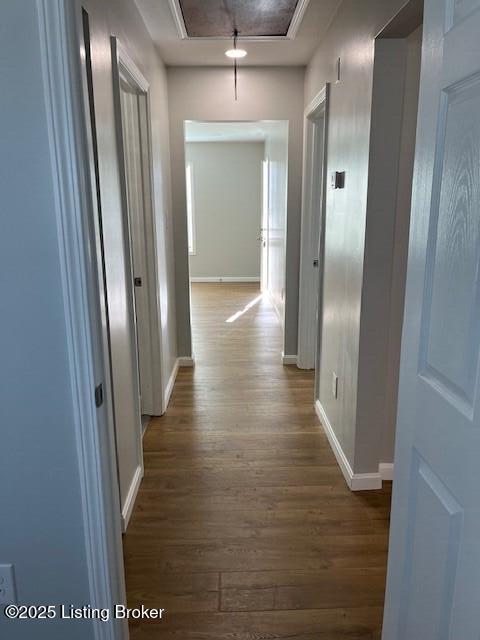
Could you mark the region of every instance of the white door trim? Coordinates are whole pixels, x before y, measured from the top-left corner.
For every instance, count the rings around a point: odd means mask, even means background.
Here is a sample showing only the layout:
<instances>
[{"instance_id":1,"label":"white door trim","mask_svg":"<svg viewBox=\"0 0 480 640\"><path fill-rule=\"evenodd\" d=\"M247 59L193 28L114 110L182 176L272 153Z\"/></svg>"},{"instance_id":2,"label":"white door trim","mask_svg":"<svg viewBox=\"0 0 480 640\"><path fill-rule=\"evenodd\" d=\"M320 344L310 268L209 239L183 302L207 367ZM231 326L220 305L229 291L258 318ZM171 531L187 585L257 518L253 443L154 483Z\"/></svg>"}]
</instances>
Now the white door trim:
<instances>
[{"instance_id":1,"label":"white door trim","mask_svg":"<svg viewBox=\"0 0 480 640\"><path fill-rule=\"evenodd\" d=\"M161 304L159 296L158 254L156 239L157 238L153 188L153 169L151 147L151 117L149 84L124 47L117 37L111 36L113 84L116 119L116 129L118 144L119 164L122 180L122 195L124 216L130 237L130 228L126 190L126 179L124 159L124 148L120 94L120 76L124 75L128 80L146 99L146 145L144 162L148 169L148 177L144 185L144 200L148 205L145 212L145 222L146 238L145 245L147 269L145 286L148 292L149 310L149 342L151 346L150 362L151 392L150 397L145 398L149 415L162 415L166 409L164 401L165 382L163 378L162 355L161 314ZM132 347L136 354L138 350L136 341ZM134 304L134 294L132 285L132 296ZM139 330L146 330L143 326Z\"/></svg>"},{"instance_id":2,"label":"white door trim","mask_svg":"<svg viewBox=\"0 0 480 640\"><path fill-rule=\"evenodd\" d=\"M162 415L166 409L164 402L164 386L162 360L161 311L159 293L158 260L156 226L153 189L153 169L151 148L152 146L149 83L117 37L111 36L113 85L116 119L115 125L118 144L118 156L122 185L122 197L125 223L130 237L130 222L128 212L124 148L120 94L120 79L122 75L127 78L129 83L146 97L146 109L145 158L145 164L148 168L148 175L144 185L144 200L147 205L144 220L145 228L146 276L144 285L147 289L149 305L148 314L149 319L148 338L150 345L150 394L141 401L146 403L146 413L153 415ZM136 339L132 347L137 356L138 365L138 351ZM130 283L133 304L136 302L132 283ZM144 326L138 330L147 330Z\"/></svg>"},{"instance_id":3,"label":"white door trim","mask_svg":"<svg viewBox=\"0 0 480 640\"><path fill-rule=\"evenodd\" d=\"M269 233L269 212L270 200L269 196L270 192L269 186L270 168L270 159L265 155L262 164L262 201L260 243L261 241L260 250L261 254L260 265L260 283L261 293L266 294L268 293L269 280L268 276L269 266L269 244L270 240Z\"/></svg>"},{"instance_id":4,"label":"white door trim","mask_svg":"<svg viewBox=\"0 0 480 640\"><path fill-rule=\"evenodd\" d=\"M91 604L112 609L114 604L126 602L123 572L119 493L116 473L113 413L108 355L105 314L99 293L96 238L93 226L96 204L90 178L89 136L84 107L86 100L81 78L85 80L79 54L83 41L82 15L79 5L63 0L36 0L39 19L46 108L48 120L56 205L59 251L65 312L73 403L75 418L72 426L76 435L85 537L85 547ZM92 620L94 640L128 640L128 628L125 622L111 618L108 622ZM103 381L105 392L104 405L97 410L94 399L94 387Z\"/></svg>"},{"instance_id":5,"label":"white door trim","mask_svg":"<svg viewBox=\"0 0 480 640\"><path fill-rule=\"evenodd\" d=\"M303 194L302 199L301 246L299 292L298 332L298 367L305 369L314 369L316 361L317 325L320 316L316 308L320 305L319 279L322 280L323 262L323 246L325 199L328 103L329 87L328 83L312 101L305 111L304 128ZM319 229L315 232L315 221L320 216ZM318 247L314 245L314 235L318 237ZM318 267L313 266L313 260L318 260Z\"/></svg>"}]
</instances>

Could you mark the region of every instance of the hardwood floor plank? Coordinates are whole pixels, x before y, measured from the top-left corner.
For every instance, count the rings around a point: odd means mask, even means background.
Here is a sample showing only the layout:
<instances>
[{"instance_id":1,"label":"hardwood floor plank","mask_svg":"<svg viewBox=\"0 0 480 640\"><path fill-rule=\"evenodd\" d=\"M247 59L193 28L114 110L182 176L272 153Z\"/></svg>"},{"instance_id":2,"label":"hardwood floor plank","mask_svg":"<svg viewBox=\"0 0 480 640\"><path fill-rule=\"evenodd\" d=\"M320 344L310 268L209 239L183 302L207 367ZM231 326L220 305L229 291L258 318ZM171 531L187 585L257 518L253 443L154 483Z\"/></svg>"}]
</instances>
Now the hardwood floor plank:
<instances>
[{"instance_id":1,"label":"hardwood floor plank","mask_svg":"<svg viewBox=\"0 0 480 640\"><path fill-rule=\"evenodd\" d=\"M354 607L376 606L383 598L386 575L385 567L378 568L344 569L335 568L312 571L302 571L234 572L221 574L221 611L261 610L265 598L264 593L271 593L274 605L268 608L281 610L312 609L334 609ZM255 604L255 595L260 597L259 604Z\"/></svg>"},{"instance_id":2,"label":"hardwood floor plank","mask_svg":"<svg viewBox=\"0 0 480 640\"><path fill-rule=\"evenodd\" d=\"M166 615L165 620L139 625L132 623L131 628L131 640L180 640L257 640L264 639L273 640L277 639L300 640L379 640L382 611L381 607L362 608L282 611L201 613L187 616L179 614Z\"/></svg>"},{"instance_id":3,"label":"hardwood floor plank","mask_svg":"<svg viewBox=\"0 0 480 640\"><path fill-rule=\"evenodd\" d=\"M153 608L161 606L171 613L211 612L219 610L219 573L172 574L160 573L153 563L135 565L129 565L128 582L128 606L134 608L142 605Z\"/></svg>"},{"instance_id":4,"label":"hardwood floor plank","mask_svg":"<svg viewBox=\"0 0 480 640\"><path fill-rule=\"evenodd\" d=\"M175 544L165 544L165 541L155 540L133 550L131 544L126 548L131 560L152 557L158 569L163 572L219 572L246 570L253 571L279 570L283 568L288 570L339 567L383 567L386 563L388 536L371 534L367 536L325 536L309 542L305 537L297 539L293 535L289 538L216 541L192 542L186 541Z\"/></svg>"}]
</instances>

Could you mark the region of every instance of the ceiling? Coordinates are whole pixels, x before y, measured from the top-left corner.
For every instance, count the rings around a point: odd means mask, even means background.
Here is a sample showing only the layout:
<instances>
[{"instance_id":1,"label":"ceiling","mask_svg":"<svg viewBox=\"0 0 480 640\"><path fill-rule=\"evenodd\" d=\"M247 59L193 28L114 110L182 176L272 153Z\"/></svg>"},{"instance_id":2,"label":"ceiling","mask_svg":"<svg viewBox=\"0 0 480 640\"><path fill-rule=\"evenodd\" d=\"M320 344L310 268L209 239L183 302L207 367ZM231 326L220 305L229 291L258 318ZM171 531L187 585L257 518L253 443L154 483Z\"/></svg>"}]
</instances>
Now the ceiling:
<instances>
[{"instance_id":1,"label":"ceiling","mask_svg":"<svg viewBox=\"0 0 480 640\"><path fill-rule=\"evenodd\" d=\"M233 63L223 54L229 46L225 39L199 38L190 39L181 37L171 7L170 0L135 0L149 32L167 66L228 66ZM294 39L287 38L248 40L244 42L239 37L239 46L247 50L248 56L239 63L245 66L302 66L308 63L321 39L325 34L342 0L310 0ZM196 4L197 11L205 12L206 0L188 0L190 5ZM242 4L251 3L265 5L270 5L273 0L238 0ZM276 6L281 4L283 0L274 0Z\"/></svg>"},{"instance_id":2,"label":"ceiling","mask_svg":"<svg viewBox=\"0 0 480 640\"><path fill-rule=\"evenodd\" d=\"M231 37L235 28L241 36L287 36L288 31L299 0L204 0L200 3L196 0L177 0L185 25L188 37Z\"/></svg>"},{"instance_id":3,"label":"ceiling","mask_svg":"<svg viewBox=\"0 0 480 640\"><path fill-rule=\"evenodd\" d=\"M238 121L232 122L209 122L185 121L185 142L262 142L266 140L269 133L273 133L282 123L282 121L267 121L245 122Z\"/></svg>"}]
</instances>

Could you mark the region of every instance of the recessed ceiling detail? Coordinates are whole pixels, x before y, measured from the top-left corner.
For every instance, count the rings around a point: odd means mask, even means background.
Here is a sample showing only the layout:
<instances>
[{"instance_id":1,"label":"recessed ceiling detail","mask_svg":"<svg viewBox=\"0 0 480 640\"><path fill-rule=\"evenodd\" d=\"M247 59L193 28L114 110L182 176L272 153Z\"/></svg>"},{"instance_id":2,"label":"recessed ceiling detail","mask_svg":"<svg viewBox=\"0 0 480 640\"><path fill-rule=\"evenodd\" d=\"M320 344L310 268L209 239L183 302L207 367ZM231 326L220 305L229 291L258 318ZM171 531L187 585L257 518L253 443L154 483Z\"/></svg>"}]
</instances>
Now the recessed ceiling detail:
<instances>
[{"instance_id":1,"label":"recessed ceiling detail","mask_svg":"<svg viewBox=\"0 0 480 640\"><path fill-rule=\"evenodd\" d=\"M305 11L309 0L170 0L176 22L182 38L192 39L203 38L209 39L230 38L236 28L240 38L255 38L276 39L293 38Z\"/></svg>"}]
</instances>

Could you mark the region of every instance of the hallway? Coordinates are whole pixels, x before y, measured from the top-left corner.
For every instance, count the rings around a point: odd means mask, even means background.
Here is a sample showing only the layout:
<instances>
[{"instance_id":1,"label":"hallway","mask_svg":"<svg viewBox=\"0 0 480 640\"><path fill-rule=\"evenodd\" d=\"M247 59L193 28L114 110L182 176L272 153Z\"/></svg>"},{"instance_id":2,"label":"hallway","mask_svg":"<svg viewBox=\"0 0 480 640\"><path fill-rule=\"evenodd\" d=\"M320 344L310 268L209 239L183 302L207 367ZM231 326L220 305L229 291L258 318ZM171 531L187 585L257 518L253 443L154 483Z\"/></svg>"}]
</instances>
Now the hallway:
<instances>
[{"instance_id":1,"label":"hallway","mask_svg":"<svg viewBox=\"0 0 480 640\"><path fill-rule=\"evenodd\" d=\"M288 638L292 640L366 640L380 637L387 552L390 490L350 493L313 409L313 374L280 364L281 330L273 307L259 297L257 284L193 284L192 291L195 369L180 369L167 415L152 421L144 439L145 476L124 544L128 605L166 608L165 620L132 622L131 640Z\"/></svg>"},{"instance_id":2,"label":"hallway","mask_svg":"<svg viewBox=\"0 0 480 640\"><path fill-rule=\"evenodd\" d=\"M261 638L357 640L380 637L387 544L390 491L350 493L312 408L313 374L280 365L281 330L275 313L269 303L260 299L257 285L194 284L192 293L195 370L181 368L167 415L152 421L145 437L145 476L130 527L124 539L129 606L165 607L166 620L132 625L132 639Z\"/></svg>"}]
</instances>

